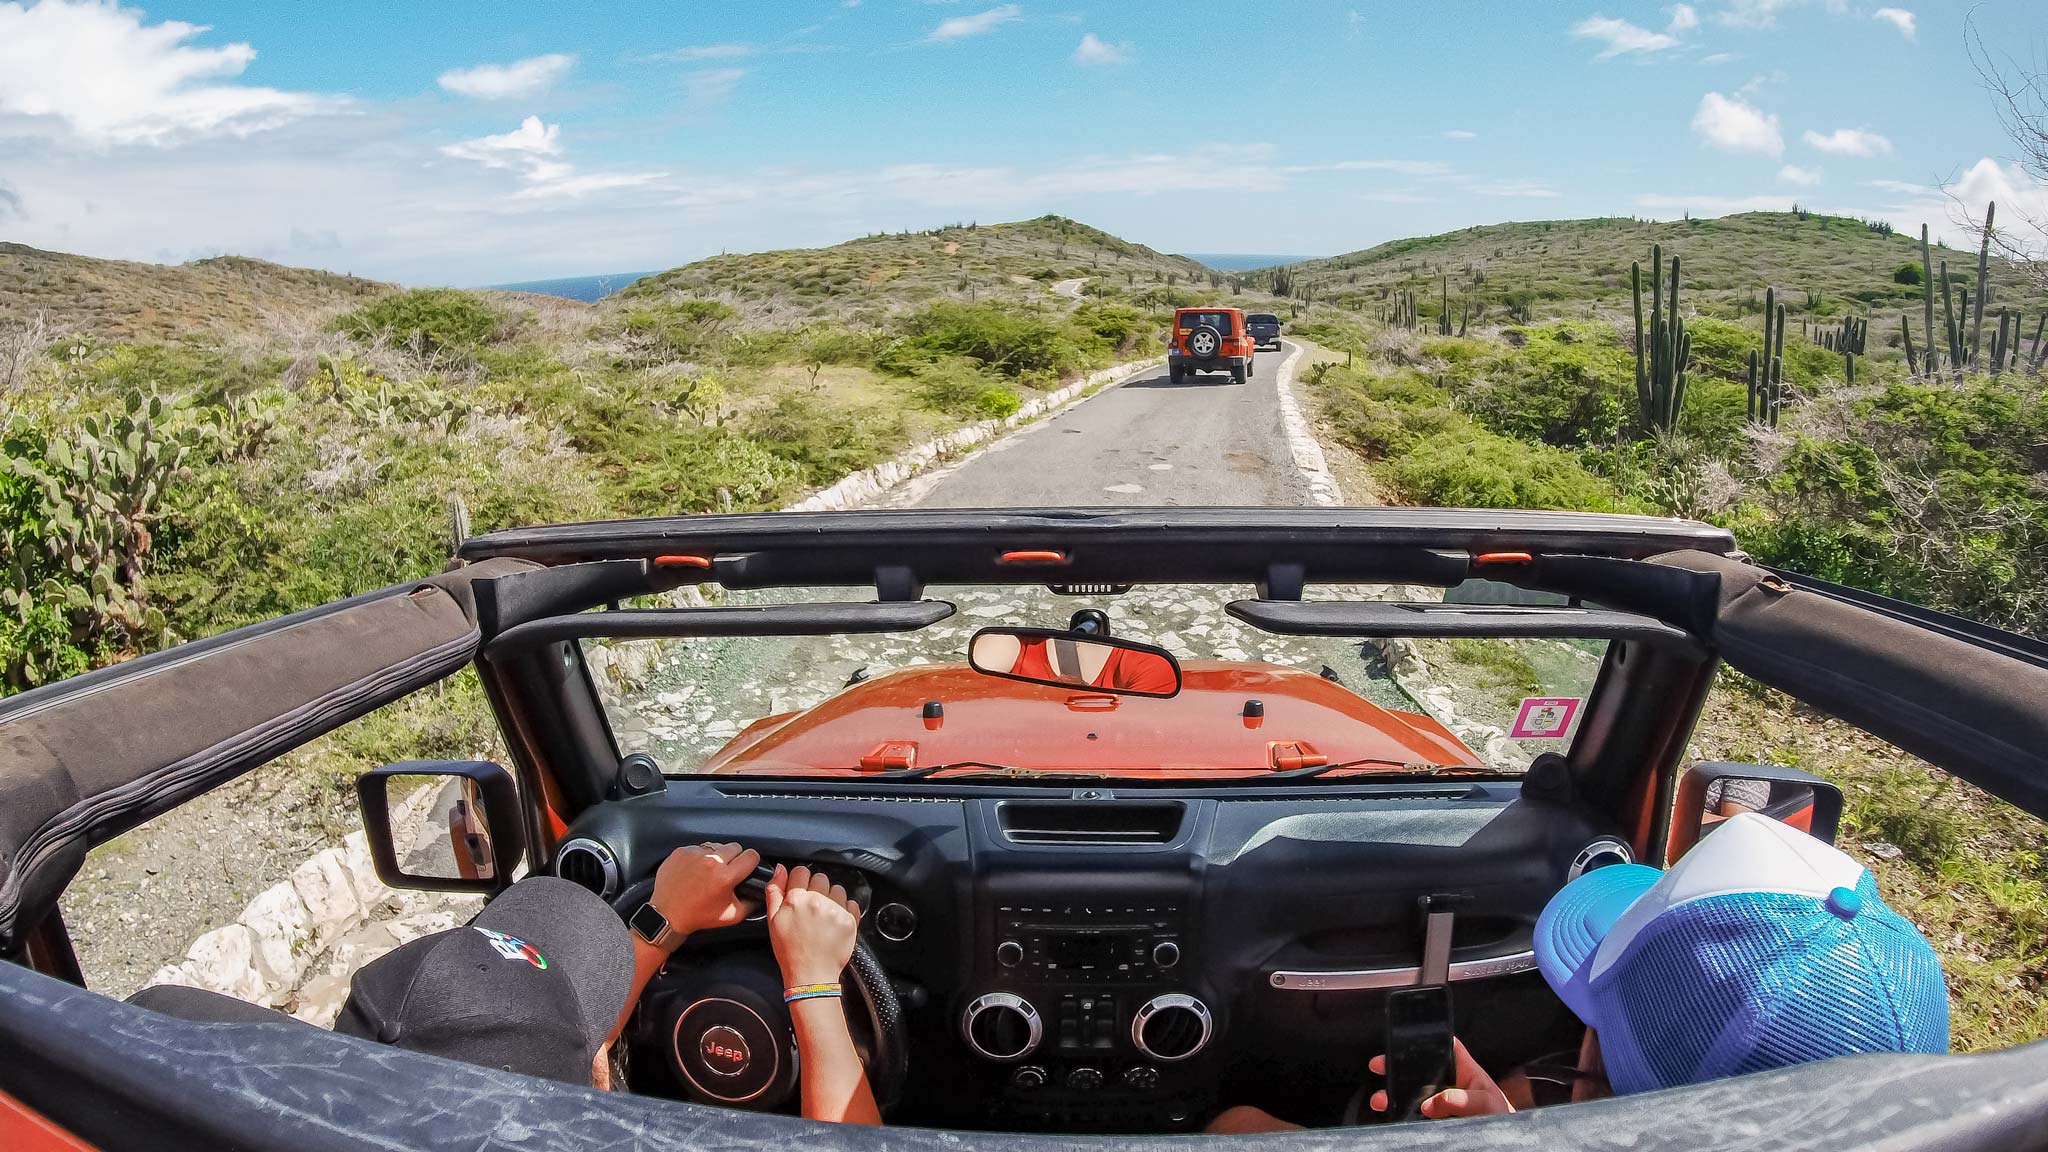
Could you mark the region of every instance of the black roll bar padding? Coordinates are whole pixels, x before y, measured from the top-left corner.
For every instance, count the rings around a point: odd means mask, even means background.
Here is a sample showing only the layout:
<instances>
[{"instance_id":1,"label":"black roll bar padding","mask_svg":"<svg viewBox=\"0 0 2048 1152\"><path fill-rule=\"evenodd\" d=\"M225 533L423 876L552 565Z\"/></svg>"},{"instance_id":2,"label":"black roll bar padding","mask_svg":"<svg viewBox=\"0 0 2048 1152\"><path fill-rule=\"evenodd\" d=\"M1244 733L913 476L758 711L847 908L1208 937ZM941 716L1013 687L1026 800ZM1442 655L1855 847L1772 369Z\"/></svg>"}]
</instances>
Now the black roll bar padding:
<instances>
[{"instance_id":1,"label":"black roll bar padding","mask_svg":"<svg viewBox=\"0 0 2048 1152\"><path fill-rule=\"evenodd\" d=\"M499 661L542 645L589 638L626 639L676 637L796 636L917 631L952 616L956 608L951 602L929 599L904 602L843 602L667 609L636 609L552 616L517 625L493 639L484 649L484 658Z\"/></svg>"},{"instance_id":2,"label":"black roll bar padding","mask_svg":"<svg viewBox=\"0 0 2048 1152\"><path fill-rule=\"evenodd\" d=\"M1679 628L1645 615L1595 608L1387 601L1331 601L1299 602L1263 599L1233 601L1225 607L1228 614L1265 631L1287 635L1354 637L1420 637L1573 638L1639 641L1684 653L1696 659L1704 655L1703 644Z\"/></svg>"}]
</instances>

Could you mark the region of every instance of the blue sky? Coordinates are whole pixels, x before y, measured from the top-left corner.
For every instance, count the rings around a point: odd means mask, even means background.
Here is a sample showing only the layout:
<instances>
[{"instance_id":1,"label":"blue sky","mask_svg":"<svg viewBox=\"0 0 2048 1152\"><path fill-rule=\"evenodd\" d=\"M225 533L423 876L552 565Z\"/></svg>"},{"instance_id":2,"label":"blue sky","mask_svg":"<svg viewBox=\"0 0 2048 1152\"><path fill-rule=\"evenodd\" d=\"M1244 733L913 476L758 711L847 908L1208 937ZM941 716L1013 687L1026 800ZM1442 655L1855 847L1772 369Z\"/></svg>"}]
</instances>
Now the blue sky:
<instances>
[{"instance_id":1,"label":"blue sky","mask_svg":"<svg viewBox=\"0 0 2048 1152\"><path fill-rule=\"evenodd\" d=\"M665 267L717 252L832 243L870 231L1062 213L1167 251L1332 253L1480 222L1609 214L1677 217L1792 204L1947 227L1950 210L1935 186L1957 181L1966 200L2016 199L2048 214L2048 195L2001 161L2009 150L1964 50L1965 4L1907 0L1706 0L1690 5L1584 2L990 3L986 0L583 4L155 2L142 9L86 0L0 1L0 237L64 251L167 262L228 251L417 283L467 284ZM2027 57L2048 30L2038 0L1986 0L1976 23L1994 47Z\"/></svg>"}]
</instances>

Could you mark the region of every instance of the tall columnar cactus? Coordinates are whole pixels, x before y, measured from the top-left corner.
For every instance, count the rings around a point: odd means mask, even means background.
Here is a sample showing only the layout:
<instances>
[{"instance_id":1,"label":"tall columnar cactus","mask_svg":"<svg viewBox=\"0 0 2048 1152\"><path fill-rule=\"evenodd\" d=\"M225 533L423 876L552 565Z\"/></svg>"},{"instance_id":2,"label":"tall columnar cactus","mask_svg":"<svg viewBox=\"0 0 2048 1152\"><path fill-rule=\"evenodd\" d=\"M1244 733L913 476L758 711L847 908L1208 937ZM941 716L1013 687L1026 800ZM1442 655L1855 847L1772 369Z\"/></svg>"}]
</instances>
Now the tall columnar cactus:
<instances>
[{"instance_id":1,"label":"tall columnar cactus","mask_svg":"<svg viewBox=\"0 0 2048 1152\"><path fill-rule=\"evenodd\" d=\"M1642 424L1647 428L1666 432L1675 428L1683 405L1692 341L1679 310L1680 280L1680 259L1676 256L1671 260L1668 305L1665 301L1661 247L1653 246L1650 328L1644 329L1640 262L1631 264L1636 328L1636 387Z\"/></svg>"},{"instance_id":2,"label":"tall columnar cactus","mask_svg":"<svg viewBox=\"0 0 2048 1152\"><path fill-rule=\"evenodd\" d=\"M1783 343L1786 320L1786 307L1777 301L1774 289L1766 289L1762 353L1752 352L1749 357L1747 378L1748 388L1748 419L1775 429L1778 425L1783 393Z\"/></svg>"},{"instance_id":3,"label":"tall columnar cactus","mask_svg":"<svg viewBox=\"0 0 2048 1152\"><path fill-rule=\"evenodd\" d=\"M1900 318L1902 340L1905 354L1908 361L1909 373L1916 377L1921 375L1921 365L1912 338L1909 319L1906 315L1902 314Z\"/></svg>"},{"instance_id":4,"label":"tall columnar cactus","mask_svg":"<svg viewBox=\"0 0 2048 1152\"><path fill-rule=\"evenodd\" d=\"M1928 225L1923 224L1921 241L1922 253L1924 320L1923 330L1927 344L1923 373L1930 379L1938 375L1939 365L1936 351L1934 298L1935 288L1935 270L1931 260ZM1944 266L1943 281L1945 286L1946 278Z\"/></svg>"},{"instance_id":5,"label":"tall columnar cactus","mask_svg":"<svg viewBox=\"0 0 2048 1152\"><path fill-rule=\"evenodd\" d=\"M1442 277L1442 288L1440 308L1437 321L1438 336L1448 336L1452 334L1450 304L1448 290L1448 275Z\"/></svg>"},{"instance_id":6,"label":"tall columnar cactus","mask_svg":"<svg viewBox=\"0 0 2048 1152\"><path fill-rule=\"evenodd\" d=\"M1989 294L1988 264L1989 248L1994 233L1995 201L1987 204L1987 212L1981 240L1977 274L1977 299L1970 350L1973 364L1979 361L1982 347L1984 316Z\"/></svg>"}]
</instances>

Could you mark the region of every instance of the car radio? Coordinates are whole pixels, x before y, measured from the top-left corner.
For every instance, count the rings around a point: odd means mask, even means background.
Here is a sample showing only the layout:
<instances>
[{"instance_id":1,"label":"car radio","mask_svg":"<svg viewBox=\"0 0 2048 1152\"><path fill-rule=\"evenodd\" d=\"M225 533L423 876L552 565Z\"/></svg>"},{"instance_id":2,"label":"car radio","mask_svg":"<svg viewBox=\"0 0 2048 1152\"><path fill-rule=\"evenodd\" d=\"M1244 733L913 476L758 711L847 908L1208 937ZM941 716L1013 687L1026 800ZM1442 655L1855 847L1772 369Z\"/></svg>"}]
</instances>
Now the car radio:
<instances>
[{"instance_id":1,"label":"car radio","mask_svg":"<svg viewBox=\"0 0 2048 1152\"><path fill-rule=\"evenodd\" d=\"M1161 903L1064 903L998 907L994 959L997 974L1018 982L1095 984L1150 983L1175 975L1182 963L1183 918L1179 906Z\"/></svg>"}]
</instances>

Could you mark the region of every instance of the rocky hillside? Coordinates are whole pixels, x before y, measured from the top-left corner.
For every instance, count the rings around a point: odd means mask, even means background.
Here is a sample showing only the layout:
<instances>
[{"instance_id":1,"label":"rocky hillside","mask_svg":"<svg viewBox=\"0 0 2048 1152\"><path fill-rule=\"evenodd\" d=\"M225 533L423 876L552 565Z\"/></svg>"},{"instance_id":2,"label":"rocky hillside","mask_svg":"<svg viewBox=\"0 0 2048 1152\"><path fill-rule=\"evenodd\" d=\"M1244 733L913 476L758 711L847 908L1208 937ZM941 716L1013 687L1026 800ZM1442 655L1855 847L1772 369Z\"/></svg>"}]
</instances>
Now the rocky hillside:
<instances>
[{"instance_id":1,"label":"rocky hillside","mask_svg":"<svg viewBox=\"0 0 2048 1152\"><path fill-rule=\"evenodd\" d=\"M283 266L246 257L221 256L173 266L111 260L45 251L17 244L0 243L0 324L25 322L40 315L51 329L86 333L112 340L169 340L258 329L278 316L341 310L395 290L390 284L357 277Z\"/></svg>"}]
</instances>

